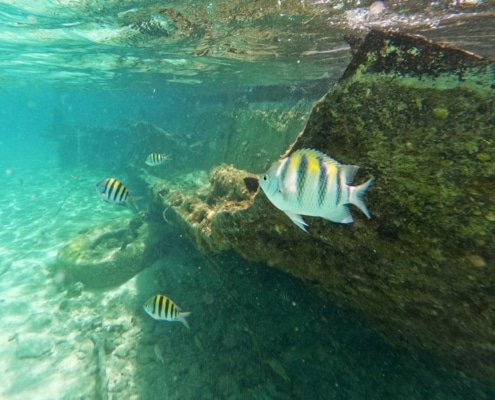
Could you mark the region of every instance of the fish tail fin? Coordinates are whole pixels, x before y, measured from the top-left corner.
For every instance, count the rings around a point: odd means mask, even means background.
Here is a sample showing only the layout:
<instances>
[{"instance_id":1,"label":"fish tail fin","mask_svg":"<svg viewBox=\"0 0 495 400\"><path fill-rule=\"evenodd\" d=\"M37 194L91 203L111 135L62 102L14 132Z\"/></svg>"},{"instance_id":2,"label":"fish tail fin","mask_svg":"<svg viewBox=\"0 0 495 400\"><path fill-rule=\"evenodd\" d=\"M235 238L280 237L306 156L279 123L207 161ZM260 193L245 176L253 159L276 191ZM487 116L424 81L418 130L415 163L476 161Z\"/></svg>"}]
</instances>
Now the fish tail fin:
<instances>
[{"instance_id":1,"label":"fish tail fin","mask_svg":"<svg viewBox=\"0 0 495 400\"><path fill-rule=\"evenodd\" d=\"M184 319L192 313L190 312L179 312L177 318L177 320L183 324L187 329L190 329L190 327L186 319Z\"/></svg>"},{"instance_id":2,"label":"fish tail fin","mask_svg":"<svg viewBox=\"0 0 495 400\"><path fill-rule=\"evenodd\" d=\"M369 219L371 216L367 207L364 202L363 197L367 190L373 182L375 178L371 177L368 181L361 185L357 186L350 187L349 203L350 203L358 207Z\"/></svg>"},{"instance_id":3,"label":"fish tail fin","mask_svg":"<svg viewBox=\"0 0 495 400\"><path fill-rule=\"evenodd\" d=\"M139 212L140 211L138 206L137 205L136 198L132 196L129 196L128 198L128 202L135 210Z\"/></svg>"}]
</instances>

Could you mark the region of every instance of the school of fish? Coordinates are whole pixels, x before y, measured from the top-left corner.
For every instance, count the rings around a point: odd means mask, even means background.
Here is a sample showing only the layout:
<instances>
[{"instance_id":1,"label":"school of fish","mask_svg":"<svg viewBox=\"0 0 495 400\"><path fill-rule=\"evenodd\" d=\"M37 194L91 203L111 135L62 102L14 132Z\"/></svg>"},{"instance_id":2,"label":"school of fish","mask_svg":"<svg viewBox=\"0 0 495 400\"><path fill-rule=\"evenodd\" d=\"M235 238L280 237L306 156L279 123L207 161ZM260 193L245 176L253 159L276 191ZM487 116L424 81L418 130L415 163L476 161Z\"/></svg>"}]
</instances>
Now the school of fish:
<instances>
[{"instance_id":1,"label":"school of fish","mask_svg":"<svg viewBox=\"0 0 495 400\"><path fill-rule=\"evenodd\" d=\"M364 194L373 182L373 177L359 186L351 186L360 167L353 165L343 165L322 152L311 149L302 149L296 151L289 156L274 163L259 179L259 185L272 204L286 214L298 227L305 231L307 226L302 216L309 216L320 217L338 223L348 224L354 222L348 205L352 204L359 208L369 219L371 216L363 199ZM185 318L192 313L184 311L168 297L159 294L149 298L143 306L144 311L155 320L180 322L189 330L189 324ZM110 203L124 206L131 205L137 209L137 205L124 184L115 178L108 178L98 182L95 186L96 191L103 200ZM166 155L159 153L151 153L144 162L150 166L157 166L170 158Z\"/></svg>"},{"instance_id":2,"label":"school of fish","mask_svg":"<svg viewBox=\"0 0 495 400\"><path fill-rule=\"evenodd\" d=\"M146 313L156 320L169 321L177 321L182 323L185 327L189 329L189 324L185 318L192 313L184 312L170 299L163 295L155 295L149 299L143 306ZM109 203L124 206L131 206L138 210L137 204L127 188L122 182L115 178L108 178L98 182L95 186L95 190L102 200ZM170 158L167 155L159 153L151 153L147 158L145 162L148 166L156 166L161 164Z\"/></svg>"}]
</instances>

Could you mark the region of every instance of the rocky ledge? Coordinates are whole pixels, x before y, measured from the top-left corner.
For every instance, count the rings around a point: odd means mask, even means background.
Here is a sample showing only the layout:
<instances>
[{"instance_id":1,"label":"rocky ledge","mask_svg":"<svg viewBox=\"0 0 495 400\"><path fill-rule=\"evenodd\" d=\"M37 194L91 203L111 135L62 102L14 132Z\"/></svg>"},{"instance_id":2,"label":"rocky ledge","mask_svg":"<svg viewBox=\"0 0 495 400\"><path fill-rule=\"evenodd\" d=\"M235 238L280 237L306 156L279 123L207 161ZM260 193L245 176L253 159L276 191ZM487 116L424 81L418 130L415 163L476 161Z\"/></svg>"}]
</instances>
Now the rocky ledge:
<instances>
[{"instance_id":1,"label":"rocky ledge","mask_svg":"<svg viewBox=\"0 0 495 400\"><path fill-rule=\"evenodd\" d=\"M355 51L354 58L343 77L313 109L303 133L288 152L301 148L313 148L323 151L343 163L362 166L356 182L364 182L371 174L377 179L365 197L373 217L370 221L355 211L356 222L351 225L339 225L317 218L305 218L310 226L309 234L301 231L260 192L254 192L244 179L255 176L223 164L205 177L188 186L149 177L155 196L153 213L161 220L182 225L203 252L233 249L249 260L265 261L309 282L323 295L357 312L392 342L407 347L420 348L453 363L465 372L495 380L495 181L495 66L493 62L458 49L431 42L419 36L386 32L371 31Z\"/></svg>"}]
</instances>

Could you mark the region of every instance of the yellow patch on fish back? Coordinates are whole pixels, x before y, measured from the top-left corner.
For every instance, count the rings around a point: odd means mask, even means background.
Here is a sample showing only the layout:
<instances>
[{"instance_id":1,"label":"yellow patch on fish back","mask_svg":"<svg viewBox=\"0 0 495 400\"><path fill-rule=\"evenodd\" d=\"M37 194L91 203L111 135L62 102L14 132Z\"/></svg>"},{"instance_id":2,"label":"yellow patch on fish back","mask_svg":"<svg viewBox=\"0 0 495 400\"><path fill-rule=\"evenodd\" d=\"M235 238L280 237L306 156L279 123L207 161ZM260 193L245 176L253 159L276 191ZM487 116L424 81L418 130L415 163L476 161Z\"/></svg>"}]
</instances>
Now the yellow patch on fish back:
<instances>
[{"instance_id":1,"label":"yellow patch on fish back","mask_svg":"<svg viewBox=\"0 0 495 400\"><path fill-rule=\"evenodd\" d=\"M336 179L338 171L338 167L335 164L331 163L327 163L328 180L333 181Z\"/></svg>"},{"instance_id":2,"label":"yellow patch on fish back","mask_svg":"<svg viewBox=\"0 0 495 400\"><path fill-rule=\"evenodd\" d=\"M313 156L309 156L311 157L307 157L307 163L308 161L307 167L309 172L311 172L319 174L320 170L320 165L319 160L315 157Z\"/></svg>"},{"instance_id":3,"label":"yellow patch on fish back","mask_svg":"<svg viewBox=\"0 0 495 400\"><path fill-rule=\"evenodd\" d=\"M289 168L295 170L297 170L299 167L302 158L301 154L296 152L292 154L289 160L290 161Z\"/></svg>"}]
</instances>

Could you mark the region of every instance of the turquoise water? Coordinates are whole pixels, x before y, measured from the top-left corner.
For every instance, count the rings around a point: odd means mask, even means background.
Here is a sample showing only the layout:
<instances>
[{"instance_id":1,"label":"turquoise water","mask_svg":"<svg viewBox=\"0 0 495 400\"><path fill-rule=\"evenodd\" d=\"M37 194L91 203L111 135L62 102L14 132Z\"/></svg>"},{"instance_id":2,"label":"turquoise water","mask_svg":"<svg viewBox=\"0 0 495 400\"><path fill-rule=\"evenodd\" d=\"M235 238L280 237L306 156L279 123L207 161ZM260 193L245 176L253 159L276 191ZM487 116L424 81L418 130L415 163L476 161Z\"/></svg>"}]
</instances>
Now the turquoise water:
<instances>
[{"instance_id":1,"label":"turquoise water","mask_svg":"<svg viewBox=\"0 0 495 400\"><path fill-rule=\"evenodd\" d=\"M164 242L165 255L122 286L98 291L64 287L49 271L59 249L80 231L134 216L132 209L103 203L94 190L94 184L110 176L119 176L139 198L139 205L145 210L152 199L134 164L134 149L129 147L127 121L146 121L174 133L179 140L191 145L199 142L210 155L206 158L177 153L163 170L165 176L211 168L210 160L228 161L229 154L217 155L219 147L206 135L217 126L216 140L229 128L228 114L219 111L232 105L281 101L280 109L300 104L305 113L340 75L351 56L338 35L347 28L365 29L348 23L353 14L358 25L367 10L352 2L342 3L349 13L336 15L336 31L321 32L333 7L323 10L325 2L307 2L306 7L318 7L317 26L305 32L311 13L293 15L282 7L277 14L256 20L252 14L240 20L256 31L271 32L255 46L246 33L226 44L234 31L214 2L196 2L204 6L215 34L197 39L204 28L198 21L189 37L161 32L163 36L129 34L130 15L157 15L156 2L80 2L76 1L0 2L2 61L0 88L0 224L0 369L2 376L0 399L487 399L495 398L495 387L468 376L426 355L393 348L349 310L323 300L305 283L266 265L249 263L232 253L205 256L196 250L180 228L169 224ZM188 318L191 330L177 323L154 321L143 312L142 304L159 291L193 314ZM427 17L438 22L442 10L432 9ZM196 117L211 111L211 119L206 125ZM404 24L400 17L387 19L387 24ZM426 17L418 29L433 29ZM491 48L487 39L480 48L488 53ZM289 35L294 20L300 32ZM208 45L210 58L198 55ZM470 41L452 34L453 42ZM245 52L228 52L234 45ZM88 131L96 142L88 145ZM322 52L302 57L304 51Z\"/></svg>"},{"instance_id":2,"label":"turquoise water","mask_svg":"<svg viewBox=\"0 0 495 400\"><path fill-rule=\"evenodd\" d=\"M206 258L194 249L178 228L171 226L167 234L166 255L135 278L118 288L84 292L72 298L47 271L59 247L79 231L105 222L133 215L130 210L102 203L93 191L93 184L102 176L90 168L68 171L57 167L50 147L42 140L31 137L28 147L22 137L15 135L2 141L2 148L16 148L7 159L2 156L1 243L0 310L2 323L0 361L4 384L0 390L1 399L85 399L100 398L98 387L98 360L91 337L98 334L106 341L104 366L111 398L178 399L427 399L491 399L495 390L425 356L392 349L375 333L352 317L349 312L322 300L300 281L265 265L248 263L231 253ZM157 322L149 318L140 307L156 291L164 291L185 309L194 312L189 318L190 332L178 323Z\"/></svg>"}]
</instances>

